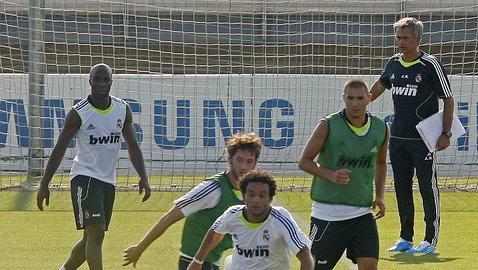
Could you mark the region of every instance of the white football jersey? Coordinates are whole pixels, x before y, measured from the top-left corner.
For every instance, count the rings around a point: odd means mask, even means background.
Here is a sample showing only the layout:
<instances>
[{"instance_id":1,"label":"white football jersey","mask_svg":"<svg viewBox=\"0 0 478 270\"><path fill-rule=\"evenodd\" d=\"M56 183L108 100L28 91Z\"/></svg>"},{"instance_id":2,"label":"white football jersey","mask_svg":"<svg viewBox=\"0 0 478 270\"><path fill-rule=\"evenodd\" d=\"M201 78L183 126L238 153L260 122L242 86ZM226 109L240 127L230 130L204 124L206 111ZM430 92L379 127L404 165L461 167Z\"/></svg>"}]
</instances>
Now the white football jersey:
<instances>
[{"instance_id":1,"label":"white football jersey","mask_svg":"<svg viewBox=\"0 0 478 270\"><path fill-rule=\"evenodd\" d=\"M100 110L96 108L86 99L82 100L73 107L76 111L81 119L82 123L80 128L77 132L76 136L78 147L78 152L74 159L69 177L73 178L78 175L83 175L95 178L104 182L110 183L116 185L116 167L118 155L121 146L122 138L122 131L126 115L126 103L124 100L111 96L111 105L106 110Z\"/></svg>"},{"instance_id":2,"label":"white football jersey","mask_svg":"<svg viewBox=\"0 0 478 270\"><path fill-rule=\"evenodd\" d=\"M285 208L272 206L270 213L266 220L261 223L252 223L246 220L243 214L244 205L231 206L223 215L218 218L211 228L216 232L223 234L231 234L234 247L230 270L290 270L290 257L297 254L301 249L311 244L309 239L300 229L291 215Z\"/></svg>"}]
</instances>

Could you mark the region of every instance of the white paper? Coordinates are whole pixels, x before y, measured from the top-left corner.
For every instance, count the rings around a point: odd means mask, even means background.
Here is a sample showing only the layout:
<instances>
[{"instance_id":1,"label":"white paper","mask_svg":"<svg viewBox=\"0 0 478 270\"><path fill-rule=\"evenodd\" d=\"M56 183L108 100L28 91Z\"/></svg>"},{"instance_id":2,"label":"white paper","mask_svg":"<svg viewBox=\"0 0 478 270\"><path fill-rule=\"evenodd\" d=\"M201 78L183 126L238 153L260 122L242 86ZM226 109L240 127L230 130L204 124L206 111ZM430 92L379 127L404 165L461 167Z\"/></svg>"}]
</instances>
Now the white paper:
<instances>
[{"instance_id":1,"label":"white paper","mask_svg":"<svg viewBox=\"0 0 478 270\"><path fill-rule=\"evenodd\" d=\"M443 131L443 110L440 111L425 119L420 122L416 127L419 133L430 152L436 151L436 147L437 141ZM454 114L451 128L452 136L450 139L450 141L454 140L460 137L466 133L466 132L458 117Z\"/></svg>"}]
</instances>

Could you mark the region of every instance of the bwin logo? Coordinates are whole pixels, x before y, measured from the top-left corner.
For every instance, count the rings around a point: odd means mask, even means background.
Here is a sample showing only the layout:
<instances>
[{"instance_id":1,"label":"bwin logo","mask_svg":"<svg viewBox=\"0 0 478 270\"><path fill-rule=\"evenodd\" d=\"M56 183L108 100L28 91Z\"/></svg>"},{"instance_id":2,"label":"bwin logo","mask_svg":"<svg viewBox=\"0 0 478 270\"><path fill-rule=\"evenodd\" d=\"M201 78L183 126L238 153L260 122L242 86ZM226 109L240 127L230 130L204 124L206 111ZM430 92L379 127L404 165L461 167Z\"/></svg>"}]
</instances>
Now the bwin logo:
<instances>
[{"instance_id":1,"label":"bwin logo","mask_svg":"<svg viewBox=\"0 0 478 270\"><path fill-rule=\"evenodd\" d=\"M111 136L103 136L95 137L92 135L90 135L90 140L89 144L95 145L98 144L104 144L119 143L120 141L120 133L118 132L113 133L113 132L109 135Z\"/></svg>"},{"instance_id":2,"label":"bwin logo","mask_svg":"<svg viewBox=\"0 0 478 270\"><path fill-rule=\"evenodd\" d=\"M368 155L363 155L359 157L353 157L342 154L339 158L337 163L341 166L353 168L371 168L372 166L372 157Z\"/></svg>"},{"instance_id":3,"label":"bwin logo","mask_svg":"<svg viewBox=\"0 0 478 270\"><path fill-rule=\"evenodd\" d=\"M411 87L393 87L392 92L393 95L410 96L416 96L417 92L417 88Z\"/></svg>"},{"instance_id":4,"label":"bwin logo","mask_svg":"<svg viewBox=\"0 0 478 270\"><path fill-rule=\"evenodd\" d=\"M253 257L268 257L270 252L269 253L269 249L264 248L248 249L243 249L236 245L236 249L239 255L252 258Z\"/></svg>"}]
</instances>

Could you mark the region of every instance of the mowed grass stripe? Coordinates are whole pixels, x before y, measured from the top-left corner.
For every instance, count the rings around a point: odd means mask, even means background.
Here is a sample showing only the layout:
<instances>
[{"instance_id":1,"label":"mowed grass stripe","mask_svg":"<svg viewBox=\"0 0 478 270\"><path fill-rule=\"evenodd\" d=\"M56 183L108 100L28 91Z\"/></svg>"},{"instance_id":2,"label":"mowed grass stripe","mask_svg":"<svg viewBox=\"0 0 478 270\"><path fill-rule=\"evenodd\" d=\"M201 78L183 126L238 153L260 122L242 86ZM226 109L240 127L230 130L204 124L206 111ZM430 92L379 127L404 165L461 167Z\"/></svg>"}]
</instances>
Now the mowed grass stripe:
<instances>
[{"instance_id":1,"label":"mowed grass stripe","mask_svg":"<svg viewBox=\"0 0 478 270\"><path fill-rule=\"evenodd\" d=\"M81 231L75 231L69 191L52 192L50 205L45 212L36 211L35 192L24 192L2 191L0 195L0 248L4 255L0 261L0 269L58 269L68 256L72 247L81 237ZM388 211L386 217L378 221L381 240L380 269L473 269L478 263L477 251L478 211L476 204L478 193L468 192L441 192L442 226L437 255L415 256L404 254L389 253L384 251L395 242L399 231L399 224L394 193L386 192L386 202ZM171 207L171 201L184 193L178 192L155 192L150 200L145 203L140 202L141 197L136 192L118 192L112 223L105 239L104 254L105 269L121 269L122 249L138 241L149 228ZM182 221L172 227L144 253L136 269L175 269L177 261L181 235ZM307 192L279 192L277 199L295 215L308 222L310 214L310 200ZM420 194L415 193L415 203L417 210L415 221L416 242L420 241L424 233ZM291 269L299 269L295 258ZM307 233L309 229L302 226ZM85 266L79 269L89 269ZM340 270L347 269L340 266Z\"/></svg>"}]
</instances>

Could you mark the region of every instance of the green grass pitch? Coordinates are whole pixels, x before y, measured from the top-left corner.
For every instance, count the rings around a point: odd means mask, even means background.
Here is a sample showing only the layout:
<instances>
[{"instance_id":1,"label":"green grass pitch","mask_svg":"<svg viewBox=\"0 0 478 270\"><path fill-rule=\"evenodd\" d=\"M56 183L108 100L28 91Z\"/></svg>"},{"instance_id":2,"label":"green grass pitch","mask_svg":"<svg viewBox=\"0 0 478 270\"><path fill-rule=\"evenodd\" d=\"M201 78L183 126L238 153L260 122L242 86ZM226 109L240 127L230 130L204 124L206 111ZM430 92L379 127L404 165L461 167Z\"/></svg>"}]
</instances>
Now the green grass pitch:
<instances>
[{"instance_id":1,"label":"green grass pitch","mask_svg":"<svg viewBox=\"0 0 478 270\"><path fill-rule=\"evenodd\" d=\"M0 261L0 269L22 269L27 270L58 269L68 256L72 247L81 236L81 232L75 230L71 207L69 191L60 191L52 192L50 205L45 212L37 211L35 203L35 192L1 191L0 196L0 249L2 253ZM441 192L442 225L438 250L439 254L418 256L396 253L389 253L384 250L394 243L398 235L398 216L394 194L386 192L387 216L378 221L381 243L379 269L454 269L474 269L478 264L478 234L478 211L476 204L478 192ZM142 204L136 192L118 192L111 226L104 243L104 269L131 269L132 267L121 267L122 250L140 239L145 232L171 207L171 201L182 194L173 192L154 192L150 200ZM136 269L176 269L182 222L174 225L144 253ZM307 234L311 203L307 192L279 192L275 202L288 208L295 216ZM414 242L419 242L423 236L423 216L420 195L415 193L417 211L415 225L416 238ZM335 269L354 269L345 259ZM293 257L291 269L298 269L297 260ZM85 263L80 269L88 269Z\"/></svg>"}]
</instances>

